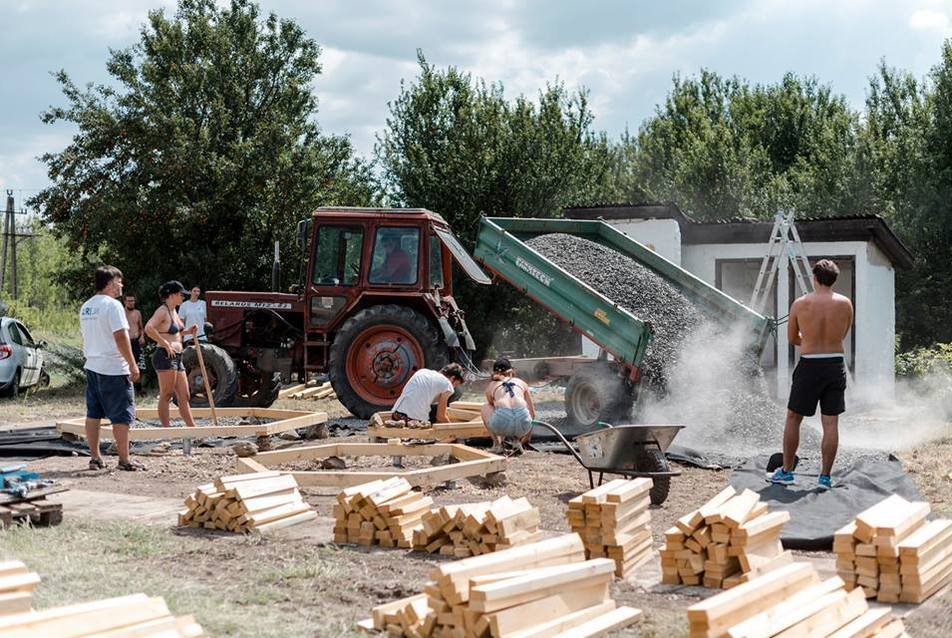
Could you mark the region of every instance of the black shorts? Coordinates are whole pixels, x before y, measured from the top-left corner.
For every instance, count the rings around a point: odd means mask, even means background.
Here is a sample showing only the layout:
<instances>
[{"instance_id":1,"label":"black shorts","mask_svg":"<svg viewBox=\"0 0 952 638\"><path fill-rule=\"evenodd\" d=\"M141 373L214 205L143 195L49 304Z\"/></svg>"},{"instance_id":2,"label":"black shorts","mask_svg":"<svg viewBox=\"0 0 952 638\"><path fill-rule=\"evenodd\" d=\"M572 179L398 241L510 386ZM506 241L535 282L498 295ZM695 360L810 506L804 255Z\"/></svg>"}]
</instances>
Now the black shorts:
<instances>
[{"instance_id":1,"label":"black shorts","mask_svg":"<svg viewBox=\"0 0 952 638\"><path fill-rule=\"evenodd\" d=\"M158 372L169 371L175 372L184 370L181 352L170 358L164 348L160 347L152 354L152 361L154 369Z\"/></svg>"},{"instance_id":2,"label":"black shorts","mask_svg":"<svg viewBox=\"0 0 952 638\"><path fill-rule=\"evenodd\" d=\"M818 402L820 404L821 414L831 416L845 412L845 392L847 381L845 362L843 357L801 358L794 371L787 409L804 416L814 416Z\"/></svg>"}]
</instances>

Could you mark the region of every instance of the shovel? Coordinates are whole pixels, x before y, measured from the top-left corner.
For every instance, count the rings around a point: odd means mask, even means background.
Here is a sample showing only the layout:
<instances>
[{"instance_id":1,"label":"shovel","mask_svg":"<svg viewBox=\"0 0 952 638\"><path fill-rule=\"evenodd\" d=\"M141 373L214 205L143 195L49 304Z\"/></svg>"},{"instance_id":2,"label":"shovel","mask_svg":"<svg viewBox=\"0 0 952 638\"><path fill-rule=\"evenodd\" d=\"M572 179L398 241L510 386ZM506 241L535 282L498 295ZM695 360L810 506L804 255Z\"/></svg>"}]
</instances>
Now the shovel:
<instances>
[{"instance_id":1,"label":"shovel","mask_svg":"<svg viewBox=\"0 0 952 638\"><path fill-rule=\"evenodd\" d=\"M201 346L196 333L193 336L193 345L195 346L206 395L210 407L214 425L219 426L214 399L209 383L207 373L204 362Z\"/></svg>"}]
</instances>

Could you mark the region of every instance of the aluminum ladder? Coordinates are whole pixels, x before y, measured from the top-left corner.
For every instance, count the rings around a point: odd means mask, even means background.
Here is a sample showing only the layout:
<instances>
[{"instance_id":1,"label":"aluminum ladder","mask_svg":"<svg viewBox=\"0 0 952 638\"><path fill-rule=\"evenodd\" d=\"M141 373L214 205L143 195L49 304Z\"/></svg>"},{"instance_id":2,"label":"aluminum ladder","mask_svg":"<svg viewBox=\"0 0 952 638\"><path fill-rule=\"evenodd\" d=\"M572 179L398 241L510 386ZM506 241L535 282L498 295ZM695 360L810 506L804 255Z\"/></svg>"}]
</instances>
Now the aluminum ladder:
<instances>
[{"instance_id":1,"label":"aluminum ladder","mask_svg":"<svg viewBox=\"0 0 952 638\"><path fill-rule=\"evenodd\" d=\"M795 212L791 210L786 212L780 211L776 213L765 257L762 262L754 289L751 296L750 309L760 313L765 305L781 264L786 260L791 264L799 294L805 294L813 290L811 268L794 222Z\"/></svg>"}]
</instances>

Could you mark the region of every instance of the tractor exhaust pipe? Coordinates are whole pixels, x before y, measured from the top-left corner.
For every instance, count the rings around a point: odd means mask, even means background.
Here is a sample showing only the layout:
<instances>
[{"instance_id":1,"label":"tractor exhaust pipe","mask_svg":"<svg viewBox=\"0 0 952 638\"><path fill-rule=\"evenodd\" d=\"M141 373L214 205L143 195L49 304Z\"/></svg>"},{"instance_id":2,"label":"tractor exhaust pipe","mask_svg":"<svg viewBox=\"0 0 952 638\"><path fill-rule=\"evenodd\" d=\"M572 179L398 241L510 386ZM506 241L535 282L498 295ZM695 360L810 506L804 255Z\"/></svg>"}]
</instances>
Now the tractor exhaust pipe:
<instances>
[{"instance_id":1,"label":"tractor exhaust pipe","mask_svg":"<svg viewBox=\"0 0 952 638\"><path fill-rule=\"evenodd\" d=\"M272 292L280 292L281 269L280 264L280 245L278 241L274 241L274 258L272 272Z\"/></svg>"}]
</instances>

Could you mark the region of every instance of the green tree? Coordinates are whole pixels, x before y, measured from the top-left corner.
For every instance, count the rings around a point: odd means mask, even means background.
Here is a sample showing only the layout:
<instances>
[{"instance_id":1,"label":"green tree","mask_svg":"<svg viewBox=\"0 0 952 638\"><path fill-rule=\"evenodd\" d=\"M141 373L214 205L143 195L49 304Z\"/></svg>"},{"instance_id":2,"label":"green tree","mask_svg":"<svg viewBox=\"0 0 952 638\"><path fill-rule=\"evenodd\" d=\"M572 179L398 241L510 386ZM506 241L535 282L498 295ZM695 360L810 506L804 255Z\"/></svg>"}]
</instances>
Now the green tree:
<instances>
[{"instance_id":1,"label":"green tree","mask_svg":"<svg viewBox=\"0 0 952 638\"><path fill-rule=\"evenodd\" d=\"M214 0L181 0L173 17L151 11L136 46L110 53L107 65L111 83L80 88L62 71L56 74L68 105L52 107L41 116L45 122L71 121L79 129L66 149L43 156L52 185L31 200L77 253L95 254L122 269L133 290L148 300L160 282L173 277L210 287L259 288L268 285L273 241L281 241L285 264L300 260L294 240L294 222L321 204L365 205L373 201L375 189L369 165L355 158L348 138L323 135L314 120L317 106L311 87L320 70L318 45L293 21L262 15L251 0L232 0L229 7L218 9ZM74 269L64 274L76 290L88 291L91 273Z\"/></svg>"},{"instance_id":2,"label":"green tree","mask_svg":"<svg viewBox=\"0 0 952 638\"><path fill-rule=\"evenodd\" d=\"M942 46L940 61L923 81L917 80L910 74L891 69L883 62L876 76L871 79L866 102L866 125L863 137L862 156L876 205L917 257L914 269L899 272L897 278L897 325L903 348L952 341L952 325L937 319L948 315L948 300L952 295L952 149L949 142L952 138L952 40Z\"/></svg>"},{"instance_id":3,"label":"green tree","mask_svg":"<svg viewBox=\"0 0 952 638\"><path fill-rule=\"evenodd\" d=\"M420 74L413 83L403 84L399 95L391 104L385 131L379 136L377 151L389 197L397 204L431 209L445 217L466 247L472 249L480 216L552 217L560 215L562 208L573 203L612 198L614 151L606 136L592 131L592 116L585 91L570 93L560 84L547 85L535 102L523 96L507 101L502 84L489 84L451 67L443 70L432 67L419 52ZM464 281L458 284L458 294L481 353L490 348L527 353L537 347L555 352L572 346L576 338L505 285L487 290Z\"/></svg>"},{"instance_id":4,"label":"green tree","mask_svg":"<svg viewBox=\"0 0 952 638\"><path fill-rule=\"evenodd\" d=\"M779 207L793 207L805 215L816 216L856 213L866 206L856 168L859 116L849 108L844 97L834 95L829 87L819 84L816 79L786 74L778 84L760 85L702 70L698 77L686 79L674 77L673 86L663 105L641 126L637 135L622 138L624 189L632 201L672 201L702 220L738 217L771 217Z\"/></svg>"}]
</instances>

